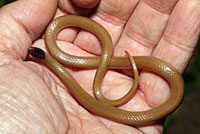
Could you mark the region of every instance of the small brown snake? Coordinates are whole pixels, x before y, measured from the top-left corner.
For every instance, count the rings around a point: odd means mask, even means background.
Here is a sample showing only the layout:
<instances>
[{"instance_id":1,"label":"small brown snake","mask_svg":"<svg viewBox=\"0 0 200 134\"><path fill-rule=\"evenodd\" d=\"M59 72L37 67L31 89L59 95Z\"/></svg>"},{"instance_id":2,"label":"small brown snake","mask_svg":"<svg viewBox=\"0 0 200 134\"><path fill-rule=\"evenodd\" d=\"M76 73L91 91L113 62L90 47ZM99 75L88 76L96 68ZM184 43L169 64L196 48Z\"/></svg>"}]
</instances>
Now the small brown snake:
<instances>
[{"instance_id":1,"label":"small brown snake","mask_svg":"<svg viewBox=\"0 0 200 134\"><path fill-rule=\"evenodd\" d=\"M29 52L32 56L41 60L60 78L76 99L81 104L88 110L93 113L99 116L121 123L131 125L139 125L152 123L160 120L168 115L172 112L178 107L182 100L184 92L184 82L182 77L178 71L171 65L157 58L152 57L148 56L132 56L138 68L148 70L154 72L158 74L167 80L171 88L171 94L169 98L161 105L146 111L136 112L126 111L112 106L104 102L95 99L94 97L90 96L64 68L60 63L64 64L67 66L83 68L98 68L96 74L94 82L94 88L100 89L100 86L105 72L107 68L131 69L133 63L130 62L131 58L125 57L112 57L112 42L110 37L108 33L101 25L90 19L84 17L72 15L65 15L57 18L51 22L46 31L45 37L45 41L47 49L52 56L46 53L42 50L38 48L33 47L29 48ZM57 47L56 38L58 32L67 26L71 26L80 27L92 32L97 36L102 45L102 55L99 57L82 57L74 56L67 54Z\"/></svg>"}]
</instances>

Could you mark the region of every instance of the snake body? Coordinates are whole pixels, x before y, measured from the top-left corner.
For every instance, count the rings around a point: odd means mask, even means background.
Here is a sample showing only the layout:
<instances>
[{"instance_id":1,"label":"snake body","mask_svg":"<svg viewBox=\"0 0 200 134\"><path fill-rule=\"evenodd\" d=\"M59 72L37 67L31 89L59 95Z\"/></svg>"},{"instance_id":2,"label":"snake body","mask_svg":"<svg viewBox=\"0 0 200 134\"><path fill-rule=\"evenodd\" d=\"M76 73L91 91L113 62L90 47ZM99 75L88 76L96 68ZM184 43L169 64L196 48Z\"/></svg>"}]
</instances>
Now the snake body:
<instances>
[{"instance_id":1,"label":"snake body","mask_svg":"<svg viewBox=\"0 0 200 134\"><path fill-rule=\"evenodd\" d=\"M148 56L132 56L138 68L148 70L154 72L158 74L167 80L171 88L171 94L169 98L161 105L146 111L137 112L133 112L120 109L112 106L104 102L95 99L94 97L90 96L64 68L60 63L61 63L67 66L83 68L98 68L96 76L94 82L94 88L100 88L101 83L105 72L107 68L131 69L131 63L128 57L112 57L112 42L110 37L107 31L99 24L94 21L84 17L72 15L66 15L57 18L51 22L46 31L45 38L46 46L48 50L51 55L38 48L32 47L28 50L31 55L41 60L60 78L76 99L82 105L91 112L99 116L121 123L131 125L139 125L152 123L162 119L168 115L172 112L178 107L182 100L184 92L184 82L182 77L178 71L171 65L160 59L154 57ZM70 55L64 52L57 46L56 41L56 37L58 33L62 29L67 26L71 26L80 27L92 32L97 36L102 45L102 55L98 57L82 57Z\"/></svg>"}]
</instances>

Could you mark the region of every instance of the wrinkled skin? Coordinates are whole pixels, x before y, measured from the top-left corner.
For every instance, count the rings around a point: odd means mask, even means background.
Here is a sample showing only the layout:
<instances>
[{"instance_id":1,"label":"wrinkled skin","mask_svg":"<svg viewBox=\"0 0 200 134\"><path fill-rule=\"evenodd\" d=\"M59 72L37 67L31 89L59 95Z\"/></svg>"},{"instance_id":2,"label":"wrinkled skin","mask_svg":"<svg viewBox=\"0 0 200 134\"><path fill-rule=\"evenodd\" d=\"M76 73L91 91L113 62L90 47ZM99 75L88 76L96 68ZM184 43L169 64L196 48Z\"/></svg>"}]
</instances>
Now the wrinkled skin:
<instances>
[{"instance_id":1,"label":"wrinkled skin","mask_svg":"<svg viewBox=\"0 0 200 134\"><path fill-rule=\"evenodd\" d=\"M5 133L14 134L18 133L23 134L27 133L44 134L85 133L89 134L92 133L139 134L161 134L163 127L161 122L145 126L128 126L110 121L96 116L90 113L77 103L59 79L47 68L44 65L34 62L32 57L27 57L27 49L31 46L36 46L45 50L44 40L42 35L49 22L55 17L68 13L83 15L91 14L91 18L103 25L110 33L113 41L114 53L115 56L127 56L123 51L127 50L133 55L151 55L162 59L172 64L182 73L188 63L197 42L199 36L200 24L200 0L101 0L99 5L95 10L79 8L68 0L19 0L0 9L0 64L0 94L0 133ZM142 111L158 105L165 101L170 94L170 89L165 81L158 76L149 72L142 71L140 75L139 87L135 96L126 104L120 107L131 111ZM81 30L79 33L77 28L68 28L59 33L58 38L58 43L60 47L68 53L76 55L97 55L101 53L101 47L96 37L87 31ZM102 87L103 94L110 99L116 99L122 96L128 91L132 84L133 78L126 75L130 71L116 72L110 69L106 75ZM88 92L92 95L92 81L95 73L95 69L74 69L66 67L83 87ZM81 0L82 4L87 3L91 6L96 5L97 0Z\"/></svg>"}]
</instances>

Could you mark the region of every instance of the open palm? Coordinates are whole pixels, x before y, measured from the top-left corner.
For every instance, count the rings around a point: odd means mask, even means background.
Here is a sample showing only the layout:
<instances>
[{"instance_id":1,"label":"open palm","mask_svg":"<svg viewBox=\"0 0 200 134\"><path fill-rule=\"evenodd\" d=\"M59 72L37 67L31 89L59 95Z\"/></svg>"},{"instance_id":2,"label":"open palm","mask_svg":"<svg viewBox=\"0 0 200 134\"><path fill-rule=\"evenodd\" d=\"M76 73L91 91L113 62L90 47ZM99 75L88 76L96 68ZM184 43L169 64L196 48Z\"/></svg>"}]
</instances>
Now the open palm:
<instances>
[{"instance_id":1,"label":"open palm","mask_svg":"<svg viewBox=\"0 0 200 134\"><path fill-rule=\"evenodd\" d=\"M182 73L184 70L191 56L199 36L200 26L200 0L172 0L168 1L158 0L101 0L98 6L94 9L84 9L77 7L69 0L47 0L43 1L39 0L18 0L18 1L4 7L0 11L0 41L1 45L0 54L0 59L1 63L0 70L0 103L0 133L38 133L42 134L49 133L55 134L70 133L107 133L117 133L115 134L128 133L139 134L143 133L150 134L157 134L162 133L162 123L157 123L146 126L129 126L113 122L91 114L75 101L61 81L47 68L44 65L28 60L37 60L27 56L27 49L31 46L36 46L46 50L44 40L42 35L46 27L51 20L56 17L65 14L72 14L87 15L104 26L109 32L112 38L115 56L125 56L124 50L128 50L133 55L142 55L158 57L172 64ZM140 75L139 87L134 97L126 104L119 108L131 111L141 111L149 109L158 105L164 102L170 94L170 89L167 83L163 79L156 75L148 72L142 71ZM59 33L58 38L58 45L66 52L74 55L89 56L101 54L101 46L96 37L87 31L76 28L68 28ZM122 97L130 89L133 81L131 77L127 76L125 71L122 73L110 70L106 74L102 86L102 91L105 96L110 99L116 99ZM82 69L66 68L87 92L93 95L92 84L95 73L95 69ZM83 2L96 3L96 0L81 0Z\"/></svg>"}]
</instances>

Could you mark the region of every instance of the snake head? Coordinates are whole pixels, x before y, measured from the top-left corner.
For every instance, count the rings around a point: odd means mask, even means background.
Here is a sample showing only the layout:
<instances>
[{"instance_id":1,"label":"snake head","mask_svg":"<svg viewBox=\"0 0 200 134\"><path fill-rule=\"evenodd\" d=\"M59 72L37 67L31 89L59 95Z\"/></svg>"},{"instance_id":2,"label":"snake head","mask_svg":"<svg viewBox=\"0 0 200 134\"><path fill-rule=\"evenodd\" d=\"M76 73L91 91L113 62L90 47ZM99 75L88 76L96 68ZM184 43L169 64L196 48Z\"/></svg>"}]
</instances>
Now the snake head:
<instances>
[{"instance_id":1,"label":"snake head","mask_svg":"<svg viewBox=\"0 0 200 134\"><path fill-rule=\"evenodd\" d=\"M31 47L28 49L28 53L32 56L36 58L41 60L44 59L45 59L45 53L42 49L35 47Z\"/></svg>"}]
</instances>

